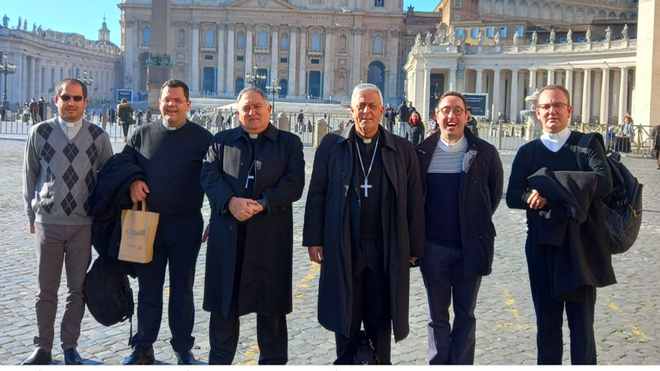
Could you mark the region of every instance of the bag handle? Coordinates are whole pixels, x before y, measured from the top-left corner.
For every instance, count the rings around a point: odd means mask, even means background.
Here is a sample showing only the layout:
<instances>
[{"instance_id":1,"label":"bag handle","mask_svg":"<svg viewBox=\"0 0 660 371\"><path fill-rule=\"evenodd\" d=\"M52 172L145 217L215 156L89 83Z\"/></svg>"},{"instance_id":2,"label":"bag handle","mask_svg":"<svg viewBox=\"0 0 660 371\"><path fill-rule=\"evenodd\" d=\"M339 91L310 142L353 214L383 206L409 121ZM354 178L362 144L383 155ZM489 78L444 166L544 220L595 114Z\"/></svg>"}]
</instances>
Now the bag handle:
<instances>
[{"instance_id":1,"label":"bag handle","mask_svg":"<svg viewBox=\"0 0 660 371\"><path fill-rule=\"evenodd\" d=\"M141 203L141 210L147 212L145 211L149 211L148 210L146 206L146 201L142 201L138 202L134 202L133 205L132 210L138 210L138 203Z\"/></svg>"}]
</instances>

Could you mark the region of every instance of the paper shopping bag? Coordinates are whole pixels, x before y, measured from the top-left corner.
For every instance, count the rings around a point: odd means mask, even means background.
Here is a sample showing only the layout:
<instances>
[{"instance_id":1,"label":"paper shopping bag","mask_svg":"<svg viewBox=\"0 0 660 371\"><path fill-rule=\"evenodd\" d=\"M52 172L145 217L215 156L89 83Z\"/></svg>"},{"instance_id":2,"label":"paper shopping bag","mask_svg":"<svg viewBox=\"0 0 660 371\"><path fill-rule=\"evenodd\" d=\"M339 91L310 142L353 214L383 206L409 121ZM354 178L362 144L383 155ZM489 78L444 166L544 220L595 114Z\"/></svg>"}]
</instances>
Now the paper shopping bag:
<instances>
[{"instance_id":1,"label":"paper shopping bag","mask_svg":"<svg viewBox=\"0 0 660 371\"><path fill-rule=\"evenodd\" d=\"M142 201L142 210L137 210L137 203L132 204L134 208L122 210L121 220L122 232L118 259L124 261L145 264L151 262L153 255L153 249L159 218L159 213L146 211L146 202Z\"/></svg>"}]
</instances>

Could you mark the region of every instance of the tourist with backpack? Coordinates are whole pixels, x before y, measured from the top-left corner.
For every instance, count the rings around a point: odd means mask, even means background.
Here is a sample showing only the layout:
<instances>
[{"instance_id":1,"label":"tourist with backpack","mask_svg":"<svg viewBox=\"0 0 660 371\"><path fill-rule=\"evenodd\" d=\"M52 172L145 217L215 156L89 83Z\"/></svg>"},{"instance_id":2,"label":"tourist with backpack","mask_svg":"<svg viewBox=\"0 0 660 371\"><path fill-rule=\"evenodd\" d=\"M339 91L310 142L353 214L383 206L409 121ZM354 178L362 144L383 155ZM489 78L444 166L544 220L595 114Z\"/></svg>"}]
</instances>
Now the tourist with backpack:
<instances>
[{"instance_id":1,"label":"tourist with backpack","mask_svg":"<svg viewBox=\"0 0 660 371\"><path fill-rule=\"evenodd\" d=\"M583 134L569 129L568 125L572 110L569 92L562 85L549 85L540 90L536 114L542 125L543 133L539 138L522 146L514 159L506 197L507 205L511 208L526 210L528 232L525 248L531 289L537 320L537 351L539 364L562 364L563 343L562 332L564 310L570 327L571 364L597 364L594 325L596 288L616 283L611 257L611 248L601 200L612 192L612 175L601 138L594 136L587 146L588 171L583 171L575 151Z\"/></svg>"}]
</instances>

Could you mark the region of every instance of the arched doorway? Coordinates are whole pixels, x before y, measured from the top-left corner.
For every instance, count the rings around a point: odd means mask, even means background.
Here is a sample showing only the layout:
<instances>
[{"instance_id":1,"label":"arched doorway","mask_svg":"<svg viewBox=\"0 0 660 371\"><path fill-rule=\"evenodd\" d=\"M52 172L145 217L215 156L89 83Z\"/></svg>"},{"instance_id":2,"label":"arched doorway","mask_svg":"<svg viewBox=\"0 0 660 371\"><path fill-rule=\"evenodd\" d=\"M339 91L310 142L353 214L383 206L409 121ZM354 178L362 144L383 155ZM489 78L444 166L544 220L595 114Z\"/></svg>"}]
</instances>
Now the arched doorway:
<instances>
[{"instance_id":1,"label":"arched doorway","mask_svg":"<svg viewBox=\"0 0 660 371\"><path fill-rule=\"evenodd\" d=\"M235 96L243 89L245 84L244 82L244 78L242 77L238 77L235 81L235 85L234 94Z\"/></svg>"},{"instance_id":2,"label":"arched doorway","mask_svg":"<svg viewBox=\"0 0 660 371\"><path fill-rule=\"evenodd\" d=\"M279 85L281 88L279 95L280 98L286 98L286 97L288 94L288 82L286 79L282 79L279 81Z\"/></svg>"},{"instance_id":3,"label":"arched doorway","mask_svg":"<svg viewBox=\"0 0 660 371\"><path fill-rule=\"evenodd\" d=\"M385 96L385 88L384 84L385 80L385 67L383 63L379 61L374 61L369 65L367 78L367 82L376 85Z\"/></svg>"}]
</instances>

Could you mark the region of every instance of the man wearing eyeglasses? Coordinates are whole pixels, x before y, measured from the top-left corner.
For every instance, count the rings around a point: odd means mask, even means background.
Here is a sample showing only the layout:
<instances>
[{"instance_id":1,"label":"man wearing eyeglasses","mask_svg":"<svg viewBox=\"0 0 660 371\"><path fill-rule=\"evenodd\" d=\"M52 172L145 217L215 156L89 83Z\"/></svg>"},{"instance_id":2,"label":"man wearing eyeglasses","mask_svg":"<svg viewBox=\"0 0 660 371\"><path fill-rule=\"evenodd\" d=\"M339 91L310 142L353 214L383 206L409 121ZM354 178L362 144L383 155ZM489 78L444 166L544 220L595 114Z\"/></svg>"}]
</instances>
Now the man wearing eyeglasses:
<instances>
[{"instance_id":1,"label":"man wearing eyeglasses","mask_svg":"<svg viewBox=\"0 0 660 371\"><path fill-rule=\"evenodd\" d=\"M513 162L506 198L509 207L526 210L528 230L525 248L532 296L537 318L537 351L539 364L561 364L563 349L562 327L565 310L570 330L570 351L572 364L596 364L596 350L593 326L596 295L596 288L616 283L611 261L610 247L601 204L598 200L612 192L612 177L605 155L602 137L595 135L590 142L586 158L591 171L582 171L575 150L583 134L569 129L568 125L572 110L569 93L562 85L550 85L540 89L536 114L542 125L543 134L520 148Z\"/></svg>"},{"instance_id":2,"label":"man wearing eyeglasses","mask_svg":"<svg viewBox=\"0 0 660 371\"><path fill-rule=\"evenodd\" d=\"M65 264L68 290L60 334L65 364L82 364L82 359L76 349L85 307L82 289L91 257L91 219L88 198L95 185L97 173L112 154L112 150L108 135L104 130L82 118L87 104L87 86L77 79L69 78L57 83L54 101L60 115L31 127L26 146L24 168L24 195L30 233L35 235L35 247L37 258L37 293L36 308L37 331L33 341L37 348L23 364L33 365L50 364L59 289L63 261Z\"/></svg>"},{"instance_id":3,"label":"man wearing eyeglasses","mask_svg":"<svg viewBox=\"0 0 660 371\"><path fill-rule=\"evenodd\" d=\"M259 354L259 364L286 364L288 360L287 316L292 310L293 203L302 196L305 174L302 142L297 135L277 129L270 121L272 108L264 92L254 87L247 87L238 94L237 110L240 126L216 134L205 158L201 173L202 184L211 205L211 221L207 253L203 309L210 312L209 340L210 344L209 364L231 365L237 349L240 317L250 313L256 313Z\"/></svg>"},{"instance_id":4,"label":"man wearing eyeglasses","mask_svg":"<svg viewBox=\"0 0 660 371\"><path fill-rule=\"evenodd\" d=\"M360 329L363 324L366 335L373 345L380 364L390 364L392 331L396 342L405 339L409 332L408 326L410 263L422 255L424 231L422 191L418 167L412 144L380 127L380 121L384 112L382 93L374 84L359 84L353 90L350 110L353 117L353 124L342 130L326 135L317 149L306 204L302 246L307 246L310 259L321 266L321 279L319 284L318 319L321 325L335 333L337 359L334 364L353 364L360 339Z\"/></svg>"},{"instance_id":5,"label":"man wearing eyeglasses","mask_svg":"<svg viewBox=\"0 0 660 371\"><path fill-rule=\"evenodd\" d=\"M135 264L139 285L137 310L138 329L131 341L133 351L123 364L151 364L155 362L153 344L157 339L162 316L163 294L166 268L169 264L169 323L172 336L171 342L178 364L195 364L196 360L191 352L194 342L192 334L195 312L193 294L196 262L201 245L203 223L201 211L204 195L200 180L202 162L213 135L203 127L185 119L191 105L188 86L183 81L171 79L162 84L159 104L162 120L140 126L131 137L123 150L144 172L143 179L135 180L130 187L130 197L133 202L146 202L148 210L160 213L159 222L154 244L153 259L149 264Z\"/></svg>"},{"instance_id":6,"label":"man wearing eyeglasses","mask_svg":"<svg viewBox=\"0 0 660 371\"><path fill-rule=\"evenodd\" d=\"M465 125L468 117L466 100L461 93L450 91L442 96L436 109L436 119L441 130L432 135L416 147L425 194L426 236L425 253L419 264L426 288L430 315L428 326L430 364L474 364L476 322L474 311L482 277L491 273L494 250L495 229L491 219L501 200L503 184L503 169L497 150L487 142L476 137ZM449 308L452 303L455 316L452 329L449 322Z\"/></svg>"}]
</instances>

